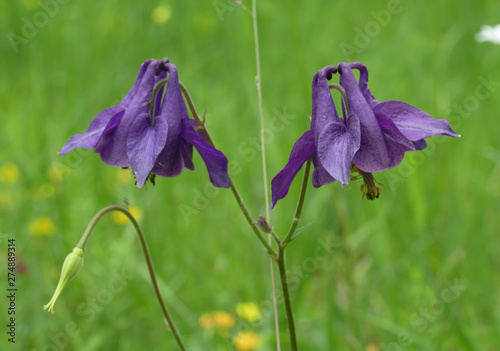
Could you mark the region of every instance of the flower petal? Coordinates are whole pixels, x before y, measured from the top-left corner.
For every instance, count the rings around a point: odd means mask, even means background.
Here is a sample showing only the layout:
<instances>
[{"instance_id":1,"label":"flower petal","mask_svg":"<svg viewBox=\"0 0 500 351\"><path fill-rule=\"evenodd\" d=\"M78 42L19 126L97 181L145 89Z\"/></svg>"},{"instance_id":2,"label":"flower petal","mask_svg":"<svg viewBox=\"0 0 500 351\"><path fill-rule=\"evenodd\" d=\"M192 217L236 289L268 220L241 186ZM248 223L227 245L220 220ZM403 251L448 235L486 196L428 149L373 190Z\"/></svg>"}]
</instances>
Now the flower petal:
<instances>
[{"instance_id":1,"label":"flower petal","mask_svg":"<svg viewBox=\"0 0 500 351\"><path fill-rule=\"evenodd\" d=\"M140 83L143 77L146 72L148 67L151 63L155 61L154 59L149 59L144 62L140 66L136 80L134 84L124 97L119 104L121 106L127 108L133 100L134 94L135 94Z\"/></svg>"},{"instance_id":2,"label":"flower petal","mask_svg":"<svg viewBox=\"0 0 500 351\"><path fill-rule=\"evenodd\" d=\"M407 138L412 141L418 141L425 138L437 135L443 135L453 137L460 137L451 128L449 122L443 119L435 119L425 112L409 104L399 101L387 101L379 104L374 107L373 110L377 118L380 116L385 116L391 119L400 132Z\"/></svg>"},{"instance_id":3,"label":"flower petal","mask_svg":"<svg viewBox=\"0 0 500 351\"><path fill-rule=\"evenodd\" d=\"M229 188L230 185L227 167L228 163L227 159L221 151L217 150L210 145L202 132L194 129L197 123L193 120L188 118L183 118L181 122L182 124L182 138L193 145L197 150L202 158L207 168L211 182L215 187Z\"/></svg>"},{"instance_id":4,"label":"flower petal","mask_svg":"<svg viewBox=\"0 0 500 351\"><path fill-rule=\"evenodd\" d=\"M377 172L392 168L401 162L404 156L404 151L399 144L394 142L386 137L371 108L360 89L349 64L345 63L339 63L339 70L341 71L340 80L340 85L345 89L351 113L357 115L359 119L361 127L361 145L353 160L354 164L360 169L366 172Z\"/></svg>"},{"instance_id":5,"label":"flower petal","mask_svg":"<svg viewBox=\"0 0 500 351\"><path fill-rule=\"evenodd\" d=\"M348 63L352 69L358 69L360 73L359 76L359 83L358 83L360 90L368 103L370 106L372 108L378 104L378 102L371 93L371 92L368 87L367 82L368 84L368 71L366 67L366 66L359 62Z\"/></svg>"},{"instance_id":6,"label":"flower petal","mask_svg":"<svg viewBox=\"0 0 500 351\"><path fill-rule=\"evenodd\" d=\"M60 155L64 155L73 150L77 148L93 149L96 145L104 130L106 126L113 117L118 114L123 115L124 109L123 107L116 105L118 106L112 106L100 112L94 119L91 123L86 133L74 135L70 137L68 141L64 144L61 150L58 154Z\"/></svg>"},{"instance_id":7,"label":"flower petal","mask_svg":"<svg viewBox=\"0 0 500 351\"><path fill-rule=\"evenodd\" d=\"M114 138L117 129L124 115L125 111L112 117L106 126L99 139L96 145L95 144L94 152L98 153L103 161L107 158L111 151L112 142ZM127 164L121 167L129 167L128 158L127 160ZM126 149L122 151L126 154Z\"/></svg>"},{"instance_id":8,"label":"flower petal","mask_svg":"<svg viewBox=\"0 0 500 351\"><path fill-rule=\"evenodd\" d=\"M155 65L156 69L157 77L159 79L165 78L166 75L164 71L166 64L168 64L168 59L158 60L153 59L149 59L142 63L139 69L138 75L135 82L133 87L128 91L126 95L119 104L120 106L124 107L128 107L131 103L135 103L135 99L137 95L138 88L140 87L142 80L144 76L148 70L148 68L151 64ZM157 71L162 71L159 75Z\"/></svg>"},{"instance_id":9,"label":"flower petal","mask_svg":"<svg viewBox=\"0 0 500 351\"><path fill-rule=\"evenodd\" d=\"M192 159L193 149L193 145L188 142L184 139L182 139L181 138L179 147L180 149L180 153L183 159L184 163L184 167L190 170L195 170L194 165Z\"/></svg>"},{"instance_id":10,"label":"flower petal","mask_svg":"<svg viewBox=\"0 0 500 351\"><path fill-rule=\"evenodd\" d=\"M317 154L315 152L312 157L313 164L314 166L314 170L312 174L312 183L315 188L328 184L329 184L336 181L336 179L331 176L328 172L322 165L317 158Z\"/></svg>"},{"instance_id":11,"label":"flower petal","mask_svg":"<svg viewBox=\"0 0 500 351\"><path fill-rule=\"evenodd\" d=\"M383 114L379 114L375 116L386 138L390 141L397 144L405 151L414 151L422 149L420 148L426 146L425 140L412 141L405 137L399 130L391 119L387 116Z\"/></svg>"},{"instance_id":12,"label":"flower petal","mask_svg":"<svg viewBox=\"0 0 500 351\"><path fill-rule=\"evenodd\" d=\"M271 183L272 193L272 203L269 210L272 210L278 201L286 196L293 180L308 158L312 156L315 152L314 139L314 134L313 130L308 130L296 141L293 147L287 164L273 179Z\"/></svg>"},{"instance_id":13,"label":"flower petal","mask_svg":"<svg viewBox=\"0 0 500 351\"><path fill-rule=\"evenodd\" d=\"M326 66L315 74L313 78L312 89L312 104L311 127L315 132L315 141L319 136L319 131L327 124L333 122L342 123L342 122L337 113L334 101L331 95L327 80L328 75L334 74L337 70L335 66Z\"/></svg>"},{"instance_id":14,"label":"flower petal","mask_svg":"<svg viewBox=\"0 0 500 351\"><path fill-rule=\"evenodd\" d=\"M151 170L155 164L158 155L165 145L167 138L168 125L164 119L159 117L155 117L153 126L150 125L151 119L149 113L143 113L135 119L131 127L127 141L127 154L130 165L136 177L137 187L141 187L147 179Z\"/></svg>"},{"instance_id":15,"label":"flower petal","mask_svg":"<svg viewBox=\"0 0 500 351\"><path fill-rule=\"evenodd\" d=\"M129 166L127 154L127 141L130 129L136 118L143 113L148 113L152 93L155 85L159 78L159 74L158 69L164 65L164 60L155 60L147 66L146 70L141 77L137 79L134 91L126 96L127 100L127 108L120 122L113 132L113 137L98 141L101 149L106 149L105 153L100 153L102 160L109 165L117 167L124 167Z\"/></svg>"},{"instance_id":16,"label":"flower petal","mask_svg":"<svg viewBox=\"0 0 500 351\"><path fill-rule=\"evenodd\" d=\"M317 155L320 162L332 177L338 180L345 186L349 183L350 177L350 172L352 160L355 154L359 150L361 135L359 118L352 113L347 120L348 125L347 128L342 124L336 123L327 124L321 131L319 136L317 148Z\"/></svg>"},{"instance_id":17,"label":"flower petal","mask_svg":"<svg viewBox=\"0 0 500 351\"><path fill-rule=\"evenodd\" d=\"M182 173L184 167L192 168L192 164L191 159L186 157L186 150L188 156L190 152L190 148L183 144L181 137L181 119L185 118L189 118L179 85L178 72L177 67L172 64L165 65L169 73L168 83L161 107L160 114L166 121L168 125L168 133L166 145L158 157L152 172L160 176L173 177Z\"/></svg>"}]
</instances>

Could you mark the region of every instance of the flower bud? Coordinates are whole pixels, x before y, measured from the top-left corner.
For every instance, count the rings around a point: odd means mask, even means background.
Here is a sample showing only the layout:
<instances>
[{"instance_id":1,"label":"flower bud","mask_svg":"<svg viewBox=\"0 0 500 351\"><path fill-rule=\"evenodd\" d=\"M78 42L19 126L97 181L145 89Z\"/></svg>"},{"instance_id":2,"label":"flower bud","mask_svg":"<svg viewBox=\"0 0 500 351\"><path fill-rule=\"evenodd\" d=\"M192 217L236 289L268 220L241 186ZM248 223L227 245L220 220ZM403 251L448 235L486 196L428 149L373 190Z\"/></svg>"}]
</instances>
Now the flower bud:
<instances>
[{"instance_id":1,"label":"flower bud","mask_svg":"<svg viewBox=\"0 0 500 351\"><path fill-rule=\"evenodd\" d=\"M258 221L256 222L251 222L255 225L261 228L264 233L271 233L273 229L272 228L272 227L262 215L260 215Z\"/></svg>"},{"instance_id":2,"label":"flower bud","mask_svg":"<svg viewBox=\"0 0 500 351\"><path fill-rule=\"evenodd\" d=\"M54 312L53 308L56 300L64 288L69 282L72 279L77 275L83 265L83 250L79 248L74 248L72 252L66 258L63 265L60 278L52 299L43 307L53 314Z\"/></svg>"}]
</instances>

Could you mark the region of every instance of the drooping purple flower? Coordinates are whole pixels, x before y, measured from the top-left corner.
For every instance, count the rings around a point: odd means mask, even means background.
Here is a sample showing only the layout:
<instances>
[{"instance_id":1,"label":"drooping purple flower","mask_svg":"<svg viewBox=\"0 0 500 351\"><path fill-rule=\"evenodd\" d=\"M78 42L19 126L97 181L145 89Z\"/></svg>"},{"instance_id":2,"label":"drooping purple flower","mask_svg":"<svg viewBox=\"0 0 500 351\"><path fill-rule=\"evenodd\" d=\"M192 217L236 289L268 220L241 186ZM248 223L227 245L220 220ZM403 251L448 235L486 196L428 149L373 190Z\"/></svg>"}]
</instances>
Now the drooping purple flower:
<instances>
[{"instance_id":1,"label":"drooping purple flower","mask_svg":"<svg viewBox=\"0 0 500 351\"><path fill-rule=\"evenodd\" d=\"M362 135L360 148L353 159L353 163L361 170L365 172L378 172L392 168L399 164L402 160L406 151L416 151L424 149L426 145L425 138L437 135L443 135L453 137L460 137L451 128L446 120L437 120L425 112L415 107L400 101L388 101L380 103L376 101L367 86L368 78L368 70L364 65L358 62L352 63L339 63L338 68L340 76L340 84L346 91L347 101L351 111L360 117ZM360 73L359 84L355 79L352 69L358 69Z\"/></svg>"},{"instance_id":2,"label":"drooping purple flower","mask_svg":"<svg viewBox=\"0 0 500 351\"><path fill-rule=\"evenodd\" d=\"M198 150L207 167L212 185L219 187L229 187L229 180L227 172L227 159L222 153L211 146L201 131L195 129L197 123L189 117L179 85L177 67L165 60L148 60L141 65L135 84L119 104L106 109L97 115L90 125L86 133L71 136L58 154L63 155L79 147L95 150L106 164L117 167L131 167L136 177L138 187L142 186L151 173L162 176L173 177L182 173L184 167L193 170L192 153L192 145ZM155 98L154 108L151 107L155 85L168 76L168 78L167 88L159 88Z\"/></svg>"},{"instance_id":3,"label":"drooping purple flower","mask_svg":"<svg viewBox=\"0 0 500 351\"><path fill-rule=\"evenodd\" d=\"M285 197L294 178L305 162L311 157L315 168L312 177L313 186L318 187L339 180L344 187L350 180L350 172L354 170L362 175L367 186L368 198L379 197L371 173L391 169L401 162L406 151L423 150L426 146L425 138L436 135L458 137L446 120L436 120L426 113L410 105L400 101L390 101L379 103L375 100L367 86L368 72L365 66L360 63L340 63L338 67L326 66L314 75L312 86L312 110L311 129L305 132L297 141L293 147L288 163L272 180L272 209L278 200ZM350 114L346 115L346 106L343 105L344 119L338 116L327 81L337 71L340 75L340 85L345 91ZM359 83L355 79L352 69L358 69L360 73Z\"/></svg>"}]
</instances>

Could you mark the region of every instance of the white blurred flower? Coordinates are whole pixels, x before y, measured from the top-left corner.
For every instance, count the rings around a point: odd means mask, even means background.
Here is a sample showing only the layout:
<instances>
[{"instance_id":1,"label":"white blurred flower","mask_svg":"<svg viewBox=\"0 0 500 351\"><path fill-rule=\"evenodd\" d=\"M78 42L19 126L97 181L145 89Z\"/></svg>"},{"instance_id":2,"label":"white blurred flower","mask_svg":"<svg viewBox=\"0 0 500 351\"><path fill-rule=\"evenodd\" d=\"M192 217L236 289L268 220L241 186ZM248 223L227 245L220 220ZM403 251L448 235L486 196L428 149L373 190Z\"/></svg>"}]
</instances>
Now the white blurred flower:
<instances>
[{"instance_id":1,"label":"white blurred flower","mask_svg":"<svg viewBox=\"0 0 500 351\"><path fill-rule=\"evenodd\" d=\"M493 27L491 26L486 25L482 27L480 32L476 34L475 38L477 42L490 42L498 44L500 44L500 25L497 25Z\"/></svg>"}]
</instances>

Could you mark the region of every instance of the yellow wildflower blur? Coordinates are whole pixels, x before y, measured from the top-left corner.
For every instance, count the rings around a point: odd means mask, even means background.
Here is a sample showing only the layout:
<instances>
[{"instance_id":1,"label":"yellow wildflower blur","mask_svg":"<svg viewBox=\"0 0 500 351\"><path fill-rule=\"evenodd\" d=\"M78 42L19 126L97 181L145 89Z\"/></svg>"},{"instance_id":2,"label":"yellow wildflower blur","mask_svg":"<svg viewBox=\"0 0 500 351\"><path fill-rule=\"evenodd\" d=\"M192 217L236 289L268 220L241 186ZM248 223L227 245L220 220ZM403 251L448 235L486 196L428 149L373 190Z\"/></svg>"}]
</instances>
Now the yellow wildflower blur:
<instances>
[{"instance_id":1,"label":"yellow wildflower blur","mask_svg":"<svg viewBox=\"0 0 500 351\"><path fill-rule=\"evenodd\" d=\"M215 311L212 316L213 318L213 322L215 326L218 330L221 335L226 335L229 329L234 325L235 321L235 320L234 316L226 312L222 311Z\"/></svg>"},{"instance_id":2,"label":"yellow wildflower blur","mask_svg":"<svg viewBox=\"0 0 500 351\"><path fill-rule=\"evenodd\" d=\"M18 180L19 176L19 169L17 165L13 162L8 162L4 164L3 164L1 168L0 169L0 181L7 184L11 185L15 183Z\"/></svg>"},{"instance_id":3,"label":"yellow wildflower blur","mask_svg":"<svg viewBox=\"0 0 500 351\"><path fill-rule=\"evenodd\" d=\"M171 17L172 11L170 6L165 4L160 4L152 11L151 16L152 21L157 24L162 25L168 22Z\"/></svg>"},{"instance_id":4,"label":"yellow wildflower blur","mask_svg":"<svg viewBox=\"0 0 500 351\"><path fill-rule=\"evenodd\" d=\"M241 303L236 306L236 311L237 315L243 319L244 319L249 322L254 322L260 319L261 317L261 313L259 307L253 302L249 302L245 303Z\"/></svg>"},{"instance_id":5,"label":"yellow wildflower blur","mask_svg":"<svg viewBox=\"0 0 500 351\"><path fill-rule=\"evenodd\" d=\"M54 235L56 231L56 227L52 220L49 217L43 216L35 219L29 222L28 227L29 234L35 237L46 236L50 236Z\"/></svg>"},{"instance_id":6,"label":"yellow wildflower blur","mask_svg":"<svg viewBox=\"0 0 500 351\"><path fill-rule=\"evenodd\" d=\"M211 330L216 329L219 334L223 336L227 335L229 330L235 323L235 317L227 312L221 311L216 311L212 313L205 313L200 317L199 322L202 327L207 330Z\"/></svg>"},{"instance_id":7,"label":"yellow wildflower blur","mask_svg":"<svg viewBox=\"0 0 500 351\"><path fill-rule=\"evenodd\" d=\"M127 224L130 222L127 216L121 212L115 211L114 210L112 217L114 222L118 224ZM143 213L143 212L141 208L137 206L130 206L128 209L129 211L138 222L142 217Z\"/></svg>"},{"instance_id":8,"label":"yellow wildflower blur","mask_svg":"<svg viewBox=\"0 0 500 351\"><path fill-rule=\"evenodd\" d=\"M207 330L212 328L213 326L213 319L212 315L208 313L204 313L199 319L199 322L202 327Z\"/></svg>"},{"instance_id":9,"label":"yellow wildflower blur","mask_svg":"<svg viewBox=\"0 0 500 351\"><path fill-rule=\"evenodd\" d=\"M378 351L379 349L376 345L372 344L370 344L366 346L365 350L368 351Z\"/></svg>"},{"instance_id":10,"label":"yellow wildflower blur","mask_svg":"<svg viewBox=\"0 0 500 351\"><path fill-rule=\"evenodd\" d=\"M233 337L232 341L238 351L245 351L254 350L260 345L261 341L259 335L253 332L245 331L243 331L238 333Z\"/></svg>"}]
</instances>

